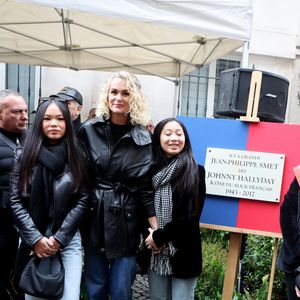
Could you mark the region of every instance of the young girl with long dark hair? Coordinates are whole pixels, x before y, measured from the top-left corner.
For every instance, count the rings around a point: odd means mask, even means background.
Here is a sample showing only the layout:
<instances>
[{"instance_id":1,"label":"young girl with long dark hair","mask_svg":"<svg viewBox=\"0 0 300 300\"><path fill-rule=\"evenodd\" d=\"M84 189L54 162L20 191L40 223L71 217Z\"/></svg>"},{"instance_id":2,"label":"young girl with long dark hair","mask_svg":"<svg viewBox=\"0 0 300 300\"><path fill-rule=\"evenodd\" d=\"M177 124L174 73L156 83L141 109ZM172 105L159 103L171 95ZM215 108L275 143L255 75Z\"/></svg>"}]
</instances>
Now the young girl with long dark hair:
<instances>
[{"instance_id":1,"label":"young girl with long dark hair","mask_svg":"<svg viewBox=\"0 0 300 300\"><path fill-rule=\"evenodd\" d=\"M22 237L22 244L20 249L31 251L40 258L51 256L60 250L65 270L64 296L60 299L69 300L79 299L82 267L82 254L81 237L79 231L79 226L88 208L87 177L86 165L81 150L78 148L71 121L69 112L65 102L61 99L49 97L41 101L36 112L35 119L26 139L22 153L17 163L11 179L11 191L10 204L15 223ZM39 298L25 295L26 300Z\"/></svg>"},{"instance_id":2,"label":"young girl with long dark hair","mask_svg":"<svg viewBox=\"0 0 300 300\"><path fill-rule=\"evenodd\" d=\"M205 171L203 167L197 164L194 158L187 130L182 122L173 118L168 118L158 123L154 130L152 143L153 147L155 164L155 174L152 178L155 194L154 203L158 226L158 230L149 229L150 234L145 242L148 248L153 250L148 274L151 300L183 300L194 299L194 290L197 279L202 269L202 260L199 221L204 203L205 193Z\"/></svg>"}]
</instances>

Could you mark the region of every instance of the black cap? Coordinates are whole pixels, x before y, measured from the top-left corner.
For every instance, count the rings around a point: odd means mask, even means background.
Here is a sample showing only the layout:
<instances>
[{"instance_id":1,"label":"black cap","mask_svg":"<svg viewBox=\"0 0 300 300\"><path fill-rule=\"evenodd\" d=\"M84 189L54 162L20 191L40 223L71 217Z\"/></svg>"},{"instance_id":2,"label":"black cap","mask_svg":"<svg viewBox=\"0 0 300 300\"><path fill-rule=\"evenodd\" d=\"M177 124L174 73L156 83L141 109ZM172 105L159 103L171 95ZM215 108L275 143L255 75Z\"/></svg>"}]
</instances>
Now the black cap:
<instances>
[{"instance_id":1,"label":"black cap","mask_svg":"<svg viewBox=\"0 0 300 300\"><path fill-rule=\"evenodd\" d=\"M73 100L77 101L81 106L83 102L83 101L81 93L75 89L70 87L64 87L63 89L59 91L56 95L54 95L66 100Z\"/></svg>"}]
</instances>

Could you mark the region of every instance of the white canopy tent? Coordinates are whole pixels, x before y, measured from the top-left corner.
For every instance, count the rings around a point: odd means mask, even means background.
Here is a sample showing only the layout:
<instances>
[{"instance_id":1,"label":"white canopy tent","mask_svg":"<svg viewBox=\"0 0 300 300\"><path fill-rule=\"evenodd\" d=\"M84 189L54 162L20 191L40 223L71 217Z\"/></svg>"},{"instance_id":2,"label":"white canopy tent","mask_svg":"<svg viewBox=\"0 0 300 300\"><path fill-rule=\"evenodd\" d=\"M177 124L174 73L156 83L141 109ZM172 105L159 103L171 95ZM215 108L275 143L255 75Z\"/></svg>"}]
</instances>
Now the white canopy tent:
<instances>
[{"instance_id":1,"label":"white canopy tent","mask_svg":"<svg viewBox=\"0 0 300 300\"><path fill-rule=\"evenodd\" d=\"M252 0L100 0L17 0L0 0L0 62L71 68L75 70L90 70L113 71L125 69L137 74L147 74L170 78L178 78L194 69L210 62L242 46L250 37L252 18Z\"/></svg>"}]
</instances>

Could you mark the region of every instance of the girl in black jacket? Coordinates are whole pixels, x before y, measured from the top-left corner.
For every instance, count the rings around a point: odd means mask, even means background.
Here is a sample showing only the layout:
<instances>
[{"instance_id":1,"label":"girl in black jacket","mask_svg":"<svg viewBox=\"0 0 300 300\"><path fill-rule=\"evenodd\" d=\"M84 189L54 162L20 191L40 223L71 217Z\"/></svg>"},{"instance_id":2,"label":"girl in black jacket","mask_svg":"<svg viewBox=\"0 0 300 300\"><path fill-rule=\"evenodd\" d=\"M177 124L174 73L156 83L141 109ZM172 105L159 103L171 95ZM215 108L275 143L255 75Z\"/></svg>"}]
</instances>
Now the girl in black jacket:
<instances>
[{"instance_id":1,"label":"girl in black jacket","mask_svg":"<svg viewBox=\"0 0 300 300\"><path fill-rule=\"evenodd\" d=\"M205 172L203 167L196 164L192 152L191 145L186 128L182 122L173 118L169 118L158 123L154 130L153 139L153 144L156 174L151 178L155 191L155 208L158 224L158 230L149 229L150 234L145 242L147 247L153 250L148 274L151 299L164 299L181 300L194 299L194 290L197 279L201 272L202 266L201 241L200 236L199 220L203 207L205 195Z\"/></svg>"},{"instance_id":2,"label":"girl in black jacket","mask_svg":"<svg viewBox=\"0 0 300 300\"><path fill-rule=\"evenodd\" d=\"M82 152L77 146L76 140L67 106L63 99L57 98L46 98L39 104L32 127L25 141L24 148L11 178L11 188L10 205L15 223L22 237L22 244L20 249L28 249L41 258L51 256L60 250L65 270L65 283L63 300L74 300L79 299L82 267L82 250L79 226L88 208L88 198L86 181L87 173ZM25 295L26 300L39 298Z\"/></svg>"}]
</instances>

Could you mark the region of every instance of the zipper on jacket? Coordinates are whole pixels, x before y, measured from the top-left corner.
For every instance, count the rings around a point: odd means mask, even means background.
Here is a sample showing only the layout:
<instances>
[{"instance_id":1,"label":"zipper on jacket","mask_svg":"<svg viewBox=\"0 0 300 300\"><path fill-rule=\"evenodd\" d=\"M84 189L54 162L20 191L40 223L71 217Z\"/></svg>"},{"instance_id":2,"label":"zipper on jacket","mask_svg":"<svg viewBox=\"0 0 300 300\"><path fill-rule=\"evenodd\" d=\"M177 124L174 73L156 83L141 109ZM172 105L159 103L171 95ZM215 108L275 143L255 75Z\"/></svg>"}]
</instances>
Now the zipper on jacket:
<instances>
[{"instance_id":1,"label":"zipper on jacket","mask_svg":"<svg viewBox=\"0 0 300 300\"><path fill-rule=\"evenodd\" d=\"M104 126L106 136L107 140L108 147L107 156L107 163L108 161L106 168L109 164L110 160L112 151L111 142L112 137L111 136L110 132L108 132L108 130L107 126Z\"/></svg>"}]
</instances>

